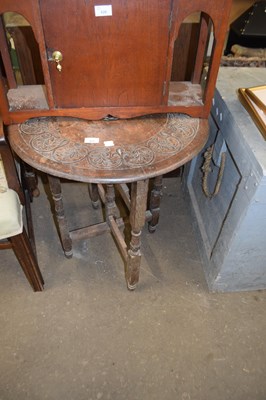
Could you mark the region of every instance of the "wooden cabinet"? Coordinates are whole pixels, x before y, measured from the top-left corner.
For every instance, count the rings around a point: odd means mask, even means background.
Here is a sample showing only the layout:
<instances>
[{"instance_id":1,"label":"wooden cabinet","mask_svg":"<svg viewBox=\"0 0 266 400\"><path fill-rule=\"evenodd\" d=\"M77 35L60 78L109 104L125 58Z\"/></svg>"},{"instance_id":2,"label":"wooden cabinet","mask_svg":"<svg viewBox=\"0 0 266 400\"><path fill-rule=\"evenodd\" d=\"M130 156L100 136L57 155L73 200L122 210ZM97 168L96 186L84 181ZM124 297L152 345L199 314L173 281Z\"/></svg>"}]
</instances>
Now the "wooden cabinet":
<instances>
[{"instance_id":1,"label":"wooden cabinet","mask_svg":"<svg viewBox=\"0 0 266 400\"><path fill-rule=\"evenodd\" d=\"M53 89L53 96L56 107L112 106L116 107L139 106L158 106L163 104L163 89L167 74L167 63L161 61L167 58L170 10L171 0L141 0L127 1L113 0L109 6L93 6L87 2L76 0L64 0L64 10L69 16L66 23L59 24L56 16L60 16L62 11L62 4L53 0L41 1L41 11L44 30L44 38L50 57L55 49L63 53L62 72L58 73L53 62L49 62L49 72Z\"/></svg>"},{"instance_id":2,"label":"wooden cabinet","mask_svg":"<svg viewBox=\"0 0 266 400\"><path fill-rule=\"evenodd\" d=\"M111 0L107 3L100 0L65 0L63 4L52 0L19 0L1 0L0 12L2 16L9 12L15 12L23 16L32 28L38 45L45 84L32 88L21 86L14 87L7 55L8 44L2 32L0 46L2 59L1 94L1 113L6 124L19 122L34 116L63 115L93 119L99 119L109 116L125 118L148 114L172 112L182 112L194 117L206 118L210 110L212 97L228 24L231 0L223 0L211 2L207 0L196 0L189 2L185 0ZM182 70L187 60L182 57L174 58L174 49L178 47L182 49L183 24L196 13L198 17L196 49L190 61L189 75L186 81L179 82L177 70ZM55 50L60 55L60 59L55 57ZM210 41L211 31L215 39Z\"/></svg>"}]
</instances>

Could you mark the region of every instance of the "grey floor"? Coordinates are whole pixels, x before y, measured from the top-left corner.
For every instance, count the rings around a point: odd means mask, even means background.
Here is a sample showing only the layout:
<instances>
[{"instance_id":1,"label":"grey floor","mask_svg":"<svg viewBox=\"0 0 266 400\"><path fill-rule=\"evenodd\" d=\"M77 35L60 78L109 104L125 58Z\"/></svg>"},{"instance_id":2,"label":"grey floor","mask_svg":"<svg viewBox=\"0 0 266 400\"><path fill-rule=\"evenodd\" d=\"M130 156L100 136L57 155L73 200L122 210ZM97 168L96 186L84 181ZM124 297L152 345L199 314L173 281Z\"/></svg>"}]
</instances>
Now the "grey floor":
<instances>
[{"instance_id":1,"label":"grey floor","mask_svg":"<svg viewBox=\"0 0 266 400\"><path fill-rule=\"evenodd\" d=\"M41 196L34 200L33 211L36 228L36 238L39 262L45 281L45 292L33 294L11 250L1 251L0 284L0 318L1 324L0 343L0 400L26 399L77 400L121 399L134 400L150 399L211 400L266 400L266 291L218 294L208 292L192 228L188 207L184 202L180 188L180 179L165 179L160 225L156 233L151 236L145 227L143 235L143 253L140 283L135 292L128 292L125 285L123 263L110 234L75 244L74 257L69 261L63 255L52 218L46 193L41 185ZM67 201L66 208L71 227L75 227L81 219L95 222L101 218L101 212L93 210L88 201L86 185L68 183L63 186ZM73 209L79 209L78 215Z\"/></svg>"}]
</instances>

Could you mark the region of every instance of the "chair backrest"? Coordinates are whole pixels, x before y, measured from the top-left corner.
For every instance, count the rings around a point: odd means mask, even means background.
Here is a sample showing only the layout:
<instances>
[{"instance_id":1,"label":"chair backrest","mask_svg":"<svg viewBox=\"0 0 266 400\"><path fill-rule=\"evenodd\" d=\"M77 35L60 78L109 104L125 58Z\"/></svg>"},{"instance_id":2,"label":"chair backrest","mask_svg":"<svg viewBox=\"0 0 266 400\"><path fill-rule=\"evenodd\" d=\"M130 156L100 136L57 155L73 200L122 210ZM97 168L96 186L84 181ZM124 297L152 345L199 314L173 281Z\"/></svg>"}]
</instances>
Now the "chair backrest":
<instances>
[{"instance_id":1,"label":"chair backrest","mask_svg":"<svg viewBox=\"0 0 266 400\"><path fill-rule=\"evenodd\" d=\"M206 0L112 0L100 6L98 1L66 0L62 3L52 0L1 0L0 13L3 17L3 23L0 27L2 67L0 106L5 124L22 121L31 117L53 115L66 115L92 119L98 119L111 116L123 118L155 113L176 112L183 112L195 117L207 117L209 112L225 38L231 0L210 1ZM17 32L14 17L23 16L22 30L27 25L31 25L37 45L44 84L25 86L18 85L19 80L17 70L18 59L33 68L27 57L23 60L15 44L19 42L24 49L24 53L29 53L28 43ZM175 70L188 61L183 55L188 44L180 33L185 22L196 22L196 33L193 37L190 71L189 77L181 82L175 79Z\"/></svg>"}]
</instances>

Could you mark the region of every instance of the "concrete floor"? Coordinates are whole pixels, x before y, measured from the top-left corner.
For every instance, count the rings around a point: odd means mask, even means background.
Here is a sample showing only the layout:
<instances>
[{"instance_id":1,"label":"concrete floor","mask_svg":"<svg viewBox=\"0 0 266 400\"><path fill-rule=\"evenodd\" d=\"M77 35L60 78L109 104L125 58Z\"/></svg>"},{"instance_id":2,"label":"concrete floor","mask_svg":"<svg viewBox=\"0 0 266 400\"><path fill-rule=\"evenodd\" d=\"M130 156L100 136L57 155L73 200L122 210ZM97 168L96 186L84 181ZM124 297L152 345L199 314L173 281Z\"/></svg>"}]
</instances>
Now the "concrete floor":
<instances>
[{"instance_id":1,"label":"concrete floor","mask_svg":"<svg viewBox=\"0 0 266 400\"><path fill-rule=\"evenodd\" d=\"M75 245L74 258L68 261L63 255L51 214L47 197L41 185L41 196L33 202L33 212L36 228L36 239L39 262L45 281L45 291L41 293L32 292L11 250L1 251L0 308L1 333L0 358L0 400L26 399L35 400L47 399L52 400L97 400L101 399L128 400L160 399L197 400L266 400L266 291L218 294L208 292L192 229L189 211L183 199L178 178L165 180L160 225L156 233L151 236L145 227L143 235L143 253L140 283L134 293L126 289L122 260L109 233ZM101 212L93 210L88 202L86 185L67 183L64 187L67 200L66 205L71 227L75 226L79 219L89 219L94 222L101 217ZM75 207L79 207L80 215L74 214Z\"/></svg>"}]
</instances>

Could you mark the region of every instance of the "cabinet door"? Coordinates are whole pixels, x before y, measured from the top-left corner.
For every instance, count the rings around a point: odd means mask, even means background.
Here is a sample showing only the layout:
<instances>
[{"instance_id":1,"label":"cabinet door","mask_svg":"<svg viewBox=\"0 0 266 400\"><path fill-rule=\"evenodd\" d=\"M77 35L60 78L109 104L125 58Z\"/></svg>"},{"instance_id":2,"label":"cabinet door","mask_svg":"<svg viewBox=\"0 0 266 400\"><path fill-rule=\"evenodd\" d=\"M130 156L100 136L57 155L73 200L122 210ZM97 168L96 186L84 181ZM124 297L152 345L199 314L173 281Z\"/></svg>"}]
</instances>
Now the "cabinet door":
<instances>
[{"instance_id":1,"label":"cabinet door","mask_svg":"<svg viewBox=\"0 0 266 400\"><path fill-rule=\"evenodd\" d=\"M50 76L55 103L57 107L108 106L160 105L162 101L164 84L166 73L166 62L168 43L169 22L171 7L171 0L113 0L109 1L95 0L65 0L61 2L53 0L40 0L44 33L49 59L54 50L60 51L63 56L61 73L57 70L55 62L49 62Z\"/></svg>"},{"instance_id":2,"label":"cabinet door","mask_svg":"<svg viewBox=\"0 0 266 400\"><path fill-rule=\"evenodd\" d=\"M204 247L205 254L209 260L214 256L218 244L232 204L242 178L242 177L224 138L223 134L219 129L212 118L210 116L210 136L207 145L194 161L193 166L193 170L187 183L197 221ZM214 146L210 163L207 183L208 191L213 194L218 179L221 166L221 154L225 153L225 164L222 178L220 188L216 196L209 198L204 194L203 185L203 173L202 169L204 162L204 155L207 149L212 145ZM229 234L226 240L230 241Z\"/></svg>"}]
</instances>

